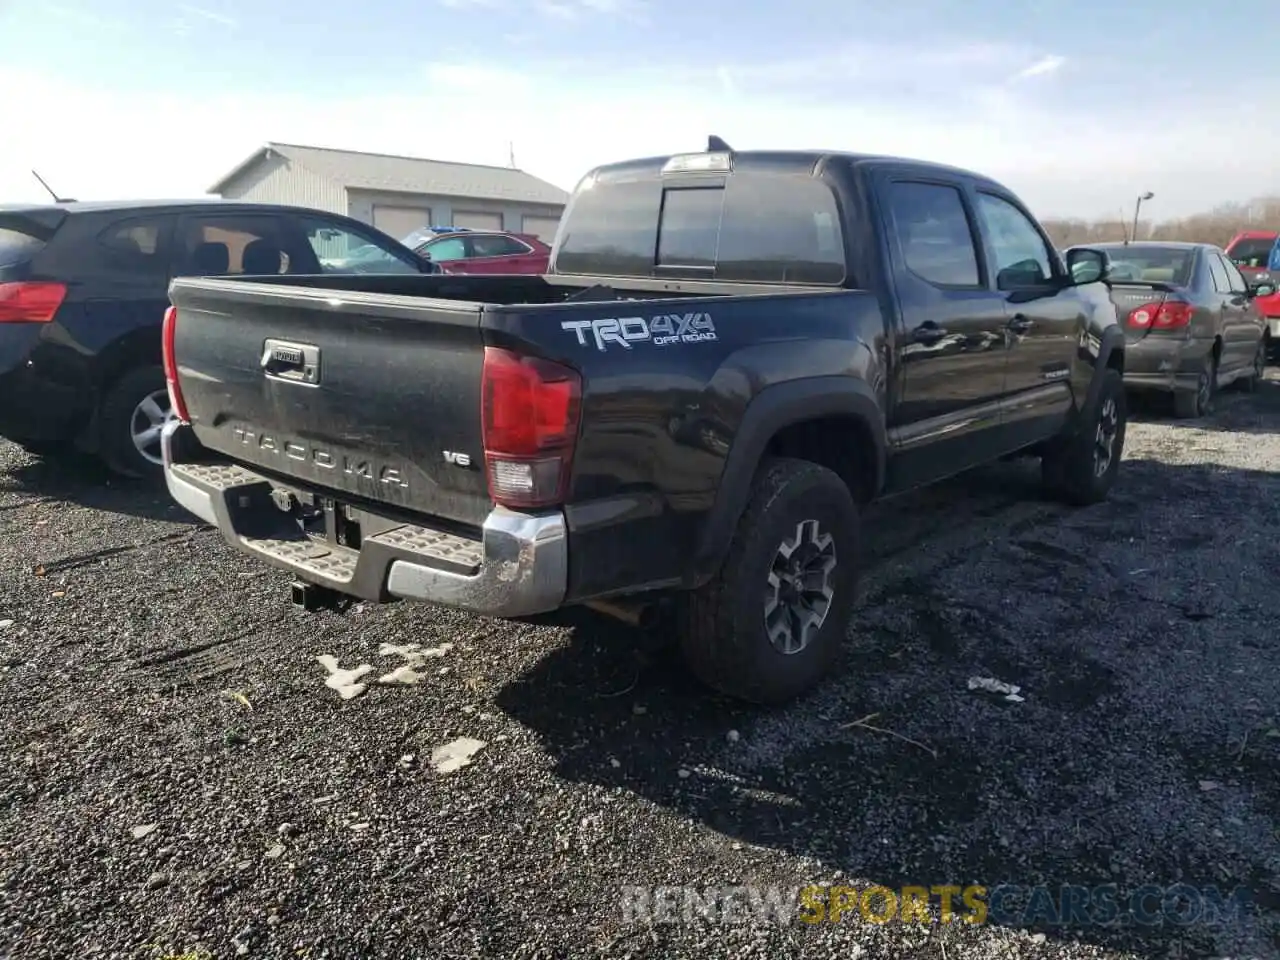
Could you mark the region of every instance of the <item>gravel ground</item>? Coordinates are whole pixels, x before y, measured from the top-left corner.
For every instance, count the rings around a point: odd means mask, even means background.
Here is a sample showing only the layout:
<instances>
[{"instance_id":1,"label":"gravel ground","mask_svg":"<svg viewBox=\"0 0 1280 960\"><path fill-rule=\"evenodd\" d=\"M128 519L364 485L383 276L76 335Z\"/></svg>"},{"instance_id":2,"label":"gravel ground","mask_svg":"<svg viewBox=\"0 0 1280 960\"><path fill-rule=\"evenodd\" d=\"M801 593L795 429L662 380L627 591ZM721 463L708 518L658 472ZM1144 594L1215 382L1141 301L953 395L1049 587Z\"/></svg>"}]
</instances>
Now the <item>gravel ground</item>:
<instances>
[{"instance_id":1,"label":"gravel ground","mask_svg":"<svg viewBox=\"0 0 1280 960\"><path fill-rule=\"evenodd\" d=\"M585 615L572 626L505 624L408 604L307 614L290 606L286 578L236 554L154 492L111 481L87 463L41 463L0 445L0 955L17 958L430 957L1051 957L1280 957L1280 649L1275 641L1280 560L1280 380L1255 395L1225 398L1215 418L1190 427L1148 412L1131 425L1122 480L1109 504L1074 512L1039 500L1028 464L1006 463L875 509L866 521L873 550L841 677L801 703L775 713L743 709L698 690L659 642ZM627 921L619 904L626 885L800 885L941 884L1208 885L1246 890L1252 904L1229 923L1162 925L946 924ZM380 644L455 645L429 664L425 682L340 700L315 657L391 669ZM446 775L431 768L432 749L464 735L486 741L469 766ZM967 689L973 675L1020 685L1021 703Z\"/></svg>"}]
</instances>

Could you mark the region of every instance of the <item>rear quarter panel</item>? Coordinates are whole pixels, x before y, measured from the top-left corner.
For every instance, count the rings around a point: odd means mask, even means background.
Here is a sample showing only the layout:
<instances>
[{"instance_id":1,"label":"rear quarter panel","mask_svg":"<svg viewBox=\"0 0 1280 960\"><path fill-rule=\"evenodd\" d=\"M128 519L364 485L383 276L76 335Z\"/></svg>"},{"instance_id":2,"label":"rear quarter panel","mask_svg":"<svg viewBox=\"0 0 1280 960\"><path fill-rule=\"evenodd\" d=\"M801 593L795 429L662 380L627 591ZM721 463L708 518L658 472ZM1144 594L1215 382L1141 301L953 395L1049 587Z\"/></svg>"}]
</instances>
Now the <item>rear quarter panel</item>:
<instances>
[{"instance_id":1,"label":"rear quarter panel","mask_svg":"<svg viewBox=\"0 0 1280 960\"><path fill-rule=\"evenodd\" d=\"M543 355L578 369L583 374L583 414L566 514L572 534L570 564L571 600L688 581L722 482L727 459L739 435L749 405L772 386L822 376L854 378L884 393L884 326L878 304L871 294L839 290L827 293L572 304L536 311L498 310L486 315L487 339L497 345L536 344ZM574 322L624 317L689 316L709 316L715 339L678 339L663 343L650 336L624 345L598 341L589 326L577 329Z\"/></svg>"},{"instance_id":2,"label":"rear quarter panel","mask_svg":"<svg viewBox=\"0 0 1280 960\"><path fill-rule=\"evenodd\" d=\"M67 298L53 321L40 329L39 337L28 356L31 371L43 380L75 392L80 418L89 418L102 392L120 373L136 365L159 365L161 361L160 329L167 300L167 253L172 225L171 216L87 213L70 216L56 236L31 265L31 279L60 279L68 284ZM140 272L117 265L96 239L103 231L122 220L162 219L166 226L159 239L165 272Z\"/></svg>"}]
</instances>

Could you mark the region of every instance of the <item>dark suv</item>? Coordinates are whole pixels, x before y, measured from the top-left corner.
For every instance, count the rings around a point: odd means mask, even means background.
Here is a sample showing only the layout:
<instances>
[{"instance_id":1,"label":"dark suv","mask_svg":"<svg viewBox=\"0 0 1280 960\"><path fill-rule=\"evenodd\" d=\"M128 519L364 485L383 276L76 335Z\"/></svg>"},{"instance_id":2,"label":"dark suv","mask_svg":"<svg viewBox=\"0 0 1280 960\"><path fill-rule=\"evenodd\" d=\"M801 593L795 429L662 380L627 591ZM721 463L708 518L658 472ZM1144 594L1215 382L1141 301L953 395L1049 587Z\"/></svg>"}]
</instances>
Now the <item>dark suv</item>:
<instances>
[{"instance_id":1,"label":"dark suv","mask_svg":"<svg viewBox=\"0 0 1280 960\"><path fill-rule=\"evenodd\" d=\"M42 455L73 446L99 455L117 474L161 477L160 430L171 416L162 359L161 329L171 279L176 276L362 273L405 274L439 272L436 267L384 233L351 218L304 208L211 200L176 202L109 202L0 207L0 435Z\"/></svg>"}]
</instances>

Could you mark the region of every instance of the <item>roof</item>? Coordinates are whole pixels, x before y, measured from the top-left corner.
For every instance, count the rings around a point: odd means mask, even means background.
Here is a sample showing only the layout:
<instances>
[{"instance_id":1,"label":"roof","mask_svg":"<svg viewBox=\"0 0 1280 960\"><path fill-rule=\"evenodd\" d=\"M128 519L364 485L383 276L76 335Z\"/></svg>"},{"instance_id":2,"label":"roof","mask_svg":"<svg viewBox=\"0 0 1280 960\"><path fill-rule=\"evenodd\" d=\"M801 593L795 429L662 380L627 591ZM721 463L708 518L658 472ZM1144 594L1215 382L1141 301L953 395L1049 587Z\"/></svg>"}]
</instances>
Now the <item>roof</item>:
<instances>
[{"instance_id":1,"label":"roof","mask_svg":"<svg viewBox=\"0 0 1280 960\"><path fill-rule=\"evenodd\" d=\"M245 205L240 201L229 201L214 197L177 200L153 199L143 200L68 201L57 203L0 204L0 213L27 213L44 210L60 209L69 213L84 212L108 212L138 210L168 209L211 205Z\"/></svg>"},{"instance_id":2,"label":"roof","mask_svg":"<svg viewBox=\"0 0 1280 960\"><path fill-rule=\"evenodd\" d=\"M562 206L569 200L567 191L518 169L278 143L267 143L210 188L209 193L221 193L233 179L274 153L307 170L347 188L545 204Z\"/></svg>"},{"instance_id":3,"label":"roof","mask_svg":"<svg viewBox=\"0 0 1280 960\"><path fill-rule=\"evenodd\" d=\"M1131 247L1149 247L1173 249L1193 249L1200 248L1220 250L1216 245L1202 242L1186 241L1137 240L1135 241L1114 241L1090 242L1073 245L1075 247L1120 248Z\"/></svg>"},{"instance_id":4,"label":"roof","mask_svg":"<svg viewBox=\"0 0 1280 960\"><path fill-rule=\"evenodd\" d=\"M843 160L855 166L866 163L907 165L919 172L930 172L963 177L978 181L1000 185L989 177L973 170L922 159L884 154L815 149L811 150L774 150L732 151L734 170L751 169L756 171L787 173L811 172L821 164L834 160ZM704 151L690 150L678 154L655 156L601 165L589 172L600 179L625 178L634 174L651 174L665 165L672 157L696 155Z\"/></svg>"}]
</instances>

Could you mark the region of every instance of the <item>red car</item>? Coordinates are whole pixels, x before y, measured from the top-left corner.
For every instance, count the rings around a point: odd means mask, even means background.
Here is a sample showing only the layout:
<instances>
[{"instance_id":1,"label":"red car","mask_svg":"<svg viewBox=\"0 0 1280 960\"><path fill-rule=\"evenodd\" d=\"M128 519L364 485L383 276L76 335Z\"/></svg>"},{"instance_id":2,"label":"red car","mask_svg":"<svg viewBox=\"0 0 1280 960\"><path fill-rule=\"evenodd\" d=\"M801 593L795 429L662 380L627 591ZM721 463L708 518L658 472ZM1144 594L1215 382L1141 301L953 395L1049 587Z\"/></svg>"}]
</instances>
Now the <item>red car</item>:
<instances>
[{"instance_id":1,"label":"red car","mask_svg":"<svg viewBox=\"0 0 1280 960\"><path fill-rule=\"evenodd\" d=\"M1277 240L1277 231L1241 231L1227 246L1225 252L1240 270L1249 284L1267 281L1280 286L1280 276L1268 269L1269 256ZM1280 348L1280 291L1270 296L1256 298L1255 303L1267 321L1267 337L1269 353L1275 354Z\"/></svg>"},{"instance_id":2,"label":"red car","mask_svg":"<svg viewBox=\"0 0 1280 960\"><path fill-rule=\"evenodd\" d=\"M535 236L527 234L470 230L453 232L442 232L412 247L416 252L428 257L447 274L545 274L549 266L551 248Z\"/></svg>"}]
</instances>

